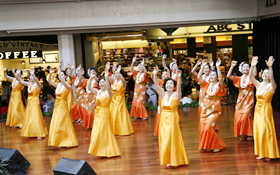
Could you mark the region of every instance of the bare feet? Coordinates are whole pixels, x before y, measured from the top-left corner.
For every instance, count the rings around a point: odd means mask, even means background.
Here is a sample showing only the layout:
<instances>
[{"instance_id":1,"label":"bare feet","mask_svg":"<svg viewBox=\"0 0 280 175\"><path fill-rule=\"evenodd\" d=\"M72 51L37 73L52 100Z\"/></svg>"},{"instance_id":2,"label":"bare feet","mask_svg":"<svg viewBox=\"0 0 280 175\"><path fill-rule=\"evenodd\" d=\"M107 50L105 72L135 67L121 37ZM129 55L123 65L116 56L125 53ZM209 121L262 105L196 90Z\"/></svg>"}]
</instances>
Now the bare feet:
<instances>
[{"instance_id":1,"label":"bare feet","mask_svg":"<svg viewBox=\"0 0 280 175\"><path fill-rule=\"evenodd\" d=\"M270 158L265 158L265 161L270 161L272 159Z\"/></svg>"},{"instance_id":2,"label":"bare feet","mask_svg":"<svg viewBox=\"0 0 280 175\"><path fill-rule=\"evenodd\" d=\"M146 118L142 118L142 120L148 120L149 118L147 116Z\"/></svg>"},{"instance_id":3,"label":"bare feet","mask_svg":"<svg viewBox=\"0 0 280 175\"><path fill-rule=\"evenodd\" d=\"M214 148L213 153L216 153L220 151L220 149L215 149Z\"/></svg>"},{"instance_id":4,"label":"bare feet","mask_svg":"<svg viewBox=\"0 0 280 175\"><path fill-rule=\"evenodd\" d=\"M172 165L168 164L165 166L169 167Z\"/></svg>"},{"instance_id":5,"label":"bare feet","mask_svg":"<svg viewBox=\"0 0 280 175\"><path fill-rule=\"evenodd\" d=\"M43 138L41 137L37 137L37 140L41 140Z\"/></svg>"},{"instance_id":6,"label":"bare feet","mask_svg":"<svg viewBox=\"0 0 280 175\"><path fill-rule=\"evenodd\" d=\"M239 139L242 141L243 141L247 139L248 137L249 136L244 136Z\"/></svg>"},{"instance_id":7,"label":"bare feet","mask_svg":"<svg viewBox=\"0 0 280 175\"><path fill-rule=\"evenodd\" d=\"M261 160L263 158L259 157L256 157L257 160Z\"/></svg>"},{"instance_id":8,"label":"bare feet","mask_svg":"<svg viewBox=\"0 0 280 175\"><path fill-rule=\"evenodd\" d=\"M254 141L253 136L248 136L246 140L249 141L253 141L253 139Z\"/></svg>"}]
</instances>

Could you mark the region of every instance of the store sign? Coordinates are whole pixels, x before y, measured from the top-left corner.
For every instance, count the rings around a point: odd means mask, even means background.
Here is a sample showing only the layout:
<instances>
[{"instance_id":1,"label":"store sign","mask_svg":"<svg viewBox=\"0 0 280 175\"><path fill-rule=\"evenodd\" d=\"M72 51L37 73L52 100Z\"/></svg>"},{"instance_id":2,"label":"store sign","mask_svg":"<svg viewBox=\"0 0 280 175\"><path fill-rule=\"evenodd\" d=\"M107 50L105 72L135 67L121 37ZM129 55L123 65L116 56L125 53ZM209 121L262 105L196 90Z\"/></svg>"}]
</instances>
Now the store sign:
<instances>
[{"instance_id":1,"label":"store sign","mask_svg":"<svg viewBox=\"0 0 280 175\"><path fill-rule=\"evenodd\" d=\"M277 0L266 0L266 7L269 7L277 5Z\"/></svg>"},{"instance_id":2,"label":"store sign","mask_svg":"<svg viewBox=\"0 0 280 175\"><path fill-rule=\"evenodd\" d=\"M0 52L0 60L3 59L12 59L27 58L33 58L42 57L42 51L19 51L17 52Z\"/></svg>"},{"instance_id":3,"label":"store sign","mask_svg":"<svg viewBox=\"0 0 280 175\"><path fill-rule=\"evenodd\" d=\"M209 26L209 27L206 32L203 33L210 33L227 32L232 32L248 30L252 30L253 29L252 25L253 27L252 23L248 23L246 24L243 23L239 24L234 24L218 25L213 25Z\"/></svg>"}]
</instances>

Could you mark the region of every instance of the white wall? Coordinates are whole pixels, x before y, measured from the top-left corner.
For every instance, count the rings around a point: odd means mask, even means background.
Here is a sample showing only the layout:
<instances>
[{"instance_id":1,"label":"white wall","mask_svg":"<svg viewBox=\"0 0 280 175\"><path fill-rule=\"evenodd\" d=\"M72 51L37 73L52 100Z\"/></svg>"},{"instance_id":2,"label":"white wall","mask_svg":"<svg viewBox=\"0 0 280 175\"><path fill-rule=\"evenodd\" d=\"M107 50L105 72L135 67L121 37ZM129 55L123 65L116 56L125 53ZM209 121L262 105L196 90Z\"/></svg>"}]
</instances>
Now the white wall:
<instances>
[{"instance_id":1,"label":"white wall","mask_svg":"<svg viewBox=\"0 0 280 175\"><path fill-rule=\"evenodd\" d=\"M70 30L88 29L107 28L111 28L115 30L121 26L131 27L150 26L155 26L159 24L163 25L199 23L222 21L224 22L237 19L253 18L257 16L257 0L119 0L115 1L96 1L76 3L77 2L61 3L46 3L32 4L0 5L0 36L8 35L6 31L10 31L10 35L20 35L13 30L23 31L22 30L38 32L46 31L47 34L53 30L65 29Z\"/></svg>"},{"instance_id":2,"label":"white wall","mask_svg":"<svg viewBox=\"0 0 280 175\"><path fill-rule=\"evenodd\" d=\"M266 7L266 4L267 0L257 0L257 6L258 16L262 17L265 16L279 16L280 14L280 0L277 0L277 5ZM269 0L267 1L271 2L269 1L274 2L274 0Z\"/></svg>"}]
</instances>

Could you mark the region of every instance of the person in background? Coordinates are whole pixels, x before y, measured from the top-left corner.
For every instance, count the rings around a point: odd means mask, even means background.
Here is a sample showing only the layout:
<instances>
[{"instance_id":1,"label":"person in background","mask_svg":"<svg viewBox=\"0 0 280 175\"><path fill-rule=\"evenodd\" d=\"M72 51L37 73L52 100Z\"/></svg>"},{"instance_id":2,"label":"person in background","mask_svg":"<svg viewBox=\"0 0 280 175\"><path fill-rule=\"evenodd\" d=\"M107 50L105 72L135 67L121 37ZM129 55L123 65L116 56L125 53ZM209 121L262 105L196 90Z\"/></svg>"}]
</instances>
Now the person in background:
<instances>
[{"instance_id":1,"label":"person in background","mask_svg":"<svg viewBox=\"0 0 280 175\"><path fill-rule=\"evenodd\" d=\"M156 106L157 100L157 94L155 90L155 84L154 84L152 79L150 78L149 77L149 82L146 86L146 93L148 96L148 98L147 102L151 102L153 106Z\"/></svg>"},{"instance_id":2,"label":"person in background","mask_svg":"<svg viewBox=\"0 0 280 175\"><path fill-rule=\"evenodd\" d=\"M55 100L55 96L53 91L51 90L50 89L47 93L47 101L43 108L44 108L44 112L50 113L53 112Z\"/></svg>"}]
</instances>

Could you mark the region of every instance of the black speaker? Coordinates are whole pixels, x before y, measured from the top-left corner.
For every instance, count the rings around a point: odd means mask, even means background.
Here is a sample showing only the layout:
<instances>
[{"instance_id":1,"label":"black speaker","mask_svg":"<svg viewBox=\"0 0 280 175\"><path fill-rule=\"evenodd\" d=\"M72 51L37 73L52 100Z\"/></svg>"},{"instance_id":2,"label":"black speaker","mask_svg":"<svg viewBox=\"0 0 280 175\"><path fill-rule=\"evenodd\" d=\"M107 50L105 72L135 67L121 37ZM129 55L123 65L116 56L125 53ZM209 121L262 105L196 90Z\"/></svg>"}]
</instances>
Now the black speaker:
<instances>
[{"instance_id":1,"label":"black speaker","mask_svg":"<svg viewBox=\"0 0 280 175\"><path fill-rule=\"evenodd\" d=\"M11 164L19 165L18 166L23 170L27 170L29 168L30 164L22 155L18 150L14 149L12 149L0 148L0 157L4 159L8 159L6 160L11 162Z\"/></svg>"},{"instance_id":2,"label":"black speaker","mask_svg":"<svg viewBox=\"0 0 280 175\"><path fill-rule=\"evenodd\" d=\"M86 161L82 160L75 160L62 157L60 161L58 163L53 170L54 174L55 175L97 175L95 172Z\"/></svg>"}]
</instances>

